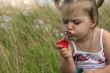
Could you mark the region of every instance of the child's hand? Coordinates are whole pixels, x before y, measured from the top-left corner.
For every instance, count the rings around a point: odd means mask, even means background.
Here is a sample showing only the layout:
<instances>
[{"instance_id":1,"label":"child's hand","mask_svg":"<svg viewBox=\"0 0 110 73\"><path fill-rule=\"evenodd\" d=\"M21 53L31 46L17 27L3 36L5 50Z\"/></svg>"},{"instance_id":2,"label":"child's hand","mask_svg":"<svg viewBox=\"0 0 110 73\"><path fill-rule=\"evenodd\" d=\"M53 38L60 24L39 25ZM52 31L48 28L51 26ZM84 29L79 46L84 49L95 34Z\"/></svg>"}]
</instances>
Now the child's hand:
<instances>
[{"instance_id":1,"label":"child's hand","mask_svg":"<svg viewBox=\"0 0 110 73\"><path fill-rule=\"evenodd\" d=\"M69 44L68 40L64 39L59 41L58 40L57 46L61 56L64 58L68 58L72 57L72 50L69 46Z\"/></svg>"}]
</instances>

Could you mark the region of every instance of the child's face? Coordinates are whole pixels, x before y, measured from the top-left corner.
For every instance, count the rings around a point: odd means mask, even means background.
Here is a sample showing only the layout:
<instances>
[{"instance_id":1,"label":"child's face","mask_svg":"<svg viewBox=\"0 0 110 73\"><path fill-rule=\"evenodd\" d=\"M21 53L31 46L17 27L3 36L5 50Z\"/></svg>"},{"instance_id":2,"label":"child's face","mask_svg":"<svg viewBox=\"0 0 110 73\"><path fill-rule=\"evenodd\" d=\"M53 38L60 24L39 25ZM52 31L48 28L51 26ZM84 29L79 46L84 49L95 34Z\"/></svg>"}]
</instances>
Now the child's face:
<instances>
[{"instance_id":1,"label":"child's face","mask_svg":"<svg viewBox=\"0 0 110 73\"><path fill-rule=\"evenodd\" d=\"M86 36L91 28L94 26L95 26L95 25L90 18L90 17L83 12L72 12L74 13L69 13L65 14L67 13L62 13L62 19L63 23L62 28L63 26L63 31L68 31L69 32L68 35L69 39L78 40Z\"/></svg>"}]
</instances>

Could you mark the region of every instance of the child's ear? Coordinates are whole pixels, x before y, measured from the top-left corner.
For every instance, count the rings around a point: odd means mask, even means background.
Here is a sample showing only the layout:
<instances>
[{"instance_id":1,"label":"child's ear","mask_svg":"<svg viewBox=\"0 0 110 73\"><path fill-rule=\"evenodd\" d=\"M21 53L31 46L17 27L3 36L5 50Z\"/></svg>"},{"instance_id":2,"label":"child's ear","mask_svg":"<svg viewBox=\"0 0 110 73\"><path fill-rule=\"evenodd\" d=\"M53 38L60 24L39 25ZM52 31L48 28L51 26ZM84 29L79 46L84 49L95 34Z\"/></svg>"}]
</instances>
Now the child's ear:
<instances>
[{"instance_id":1,"label":"child's ear","mask_svg":"<svg viewBox=\"0 0 110 73\"><path fill-rule=\"evenodd\" d=\"M95 27L97 23L96 19L93 19L92 21L91 28L94 28Z\"/></svg>"}]
</instances>

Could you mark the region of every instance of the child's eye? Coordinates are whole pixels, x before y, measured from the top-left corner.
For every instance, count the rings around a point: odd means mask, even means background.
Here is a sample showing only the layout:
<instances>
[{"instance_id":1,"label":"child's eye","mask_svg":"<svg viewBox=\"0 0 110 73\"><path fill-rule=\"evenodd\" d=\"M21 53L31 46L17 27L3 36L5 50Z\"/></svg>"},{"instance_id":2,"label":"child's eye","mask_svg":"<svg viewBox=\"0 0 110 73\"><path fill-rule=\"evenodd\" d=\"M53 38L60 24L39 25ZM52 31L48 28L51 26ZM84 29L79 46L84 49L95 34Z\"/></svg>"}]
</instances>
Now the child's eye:
<instances>
[{"instance_id":1,"label":"child's eye","mask_svg":"<svg viewBox=\"0 0 110 73\"><path fill-rule=\"evenodd\" d=\"M68 24L70 22L68 20L64 19L63 20L63 24Z\"/></svg>"},{"instance_id":2,"label":"child's eye","mask_svg":"<svg viewBox=\"0 0 110 73\"><path fill-rule=\"evenodd\" d=\"M78 25L82 22L79 20L72 20L70 21L76 25Z\"/></svg>"}]
</instances>

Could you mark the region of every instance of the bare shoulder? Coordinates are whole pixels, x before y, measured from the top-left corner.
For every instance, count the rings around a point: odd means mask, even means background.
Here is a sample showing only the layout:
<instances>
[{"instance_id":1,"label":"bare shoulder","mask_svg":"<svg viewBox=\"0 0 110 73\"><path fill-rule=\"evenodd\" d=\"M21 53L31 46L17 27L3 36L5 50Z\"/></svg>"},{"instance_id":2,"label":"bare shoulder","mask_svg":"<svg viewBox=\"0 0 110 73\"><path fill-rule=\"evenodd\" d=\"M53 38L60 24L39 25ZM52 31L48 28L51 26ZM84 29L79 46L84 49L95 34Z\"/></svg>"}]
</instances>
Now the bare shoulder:
<instances>
[{"instance_id":1,"label":"bare shoulder","mask_svg":"<svg viewBox=\"0 0 110 73\"><path fill-rule=\"evenodd\" d=\"M103 35L103 42L104 48L104 52L109 64L110 64L110 33L106 30L104 30Z\"/></svg>"},{"instance_id":2,"label":"bare shoulder","mask_svg":"<svg viewBox=\"0 0 110 73\"><path fill-rule=\"evenodd\" d=\"M104 30L103 33L103 42L105 46L108 45L110 45L110 33L106 30Z\"/></svg>"}]
</instances>

